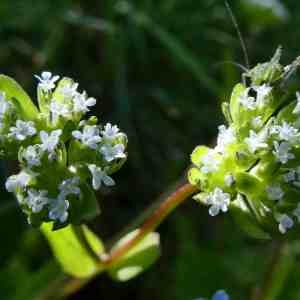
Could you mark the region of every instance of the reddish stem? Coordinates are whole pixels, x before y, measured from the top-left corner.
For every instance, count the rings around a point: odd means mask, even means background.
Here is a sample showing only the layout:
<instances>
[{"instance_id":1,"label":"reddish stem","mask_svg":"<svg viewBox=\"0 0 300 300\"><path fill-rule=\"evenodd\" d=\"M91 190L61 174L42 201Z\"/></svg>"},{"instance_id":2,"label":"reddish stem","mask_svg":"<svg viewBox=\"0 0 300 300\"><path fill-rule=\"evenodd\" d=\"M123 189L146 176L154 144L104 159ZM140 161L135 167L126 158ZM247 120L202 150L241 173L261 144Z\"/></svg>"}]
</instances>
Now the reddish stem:
<instances>
[{"instance_id":1,"label":"reddish stem","mask_svg":"<svg viewBox=\"0 0 300 300\"><path fill-rule=\"evenodd\" d=\"M164 219L171 212L186 199L197 191L196 187L189 184L185 184L174 192L164 201L160 205L144 222L138 230L138 232L132 239L128 241L120 247L110 253L104 260L101 264L105 264L106 267L110 266L117 260L124 255L131 249L149 233L155 229Z\"/></svg>"}]
</instances>

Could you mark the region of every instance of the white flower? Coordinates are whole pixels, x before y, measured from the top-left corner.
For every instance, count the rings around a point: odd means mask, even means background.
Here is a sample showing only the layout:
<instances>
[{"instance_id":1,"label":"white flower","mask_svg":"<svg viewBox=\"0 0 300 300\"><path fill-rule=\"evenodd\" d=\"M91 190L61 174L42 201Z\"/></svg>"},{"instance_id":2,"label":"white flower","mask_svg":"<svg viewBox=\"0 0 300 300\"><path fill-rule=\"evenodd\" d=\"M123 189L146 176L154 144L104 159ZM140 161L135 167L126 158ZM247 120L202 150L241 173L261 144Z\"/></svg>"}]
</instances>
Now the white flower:
<instances>
[{"instance_id":1,"label":"white flower","mask_svg":"<svg viewBox=\"0 0 300 300\"><path fill-rule=\"evenodd\" d=\"M285 141L292 143L292 144L296 142L299 138L299 132L296 128L284 121L283 120L281 127L280 125L276 125L271 128L271 133L275 133L278 134L279 139Z\"/></svg>"},{"instance_id":2,"label":"white flower","mask_svg":"<svg viewBox=\"0 0 300 300\"><path fill-rule=\"evenodd\" d=\"M47 196L47 191L43 190L38 190L40 191L33 189L29 189L28 192L28 196L25 200L27 204L32 211L32 212L37 213L41 211L45 205L49 203L49 200Z\"/></svg>"},{"instance_id":3,"label":"white flower","mask_svg":"<svg viewBox=\"0 0 300 300\"><path fill-rule=\"evenodd\" d=\"M45 151L49 151L47 152L52 153L55 149L59 142L59 139L62 133L62 131L63 130L59 129L51 132L50 134L44 131L41 131L40 134L41 143L42 141L41 148Z\"/></svg>"},{"instance_id":4,"label":"white flower","mask_svg":"<svg viewBox=\"0 0 300 300\"><path fill-rule=\"evenodd\" d=\"M268 195L268 198L275 201L280 200L283 198L284 194L284 192L279 185L271 185L273 186L268 186L266 190Z\"/></svg>"},{"instance_id":5,"label":"white flower","mask_svg":"<svg viewBox=\"0 0 300 300\"><path fill-rule=\"evenodd\" d=\"M276 141L274 141L274 146L275 150L273 151L272 152L277 159L277 161L281 162L283 164L287 163L289 160L295 158L295 156L294 154L289 152L291 149L291 147L289 143L285 142L281 142L280 144Z\"/></svg>"},{"instance_id":6,"label":"white flower","mask_svg":"<svg viewBox=\"0 0 300 300\"><path fill-rule=\"evenodd\" d=\"M298 92L296 92L296 94L297 102L295 107L293 111L294 114L299 114L300 112L300 93Z\"/></svg>"},{"instance_id":7,"label":"white flower","mask_svg":"<svg viewBox=\"0 0 300 300\"><path fill-rule=\"evenodd\" d=\"M119 136L121 134L117 125L113 125L113 126L109 123L108 123L104 126L104 130L100 133L102 133L104 138L108 140L112 140Z\"/></svg>"},{"instance_id":8,"label":"white flower","mask_svg":"<svg viewBox=\"0 0 300 300\"><path fill-rule=\"evenodd\" d=\"M10 176L6 181L5 186L8 192L14 192L16 189L21 188L21 189L27 186L30 182L32 178L32 176L26 172L25 171L21 171L19 174Z\"/></svg>"},{"instance_id":9,"label":"white flower","mask_svg":"<svg viewBox=\"0 0 300 300\"><path fill-rule=\"evenodd\" d=\"M245 142L248 146L251 153L254 153L256 150L266 148L268 147L267 143L265 142L266 138L266 134L264 132L256 133L252 130L250 130L250 134L249 137L245 138Z\"/></svg>"},{"instance_id":10,"label":"white flower","mask_svg":"<svg viewBox=\"0 0 300 300\"><path fill-rule=\"evenodd\" d=\"M10 132L8 136L20 141L22 141L26 139L28 137L32 136L36 134L36 129L33 122L31 121L26 122L21 120L17 120L16 122L16 126L10 128Z\"/></svg>"},{"instance_id":11,"label":"white flower","mask_svg":"<svg viewBox=\"0 0 300 300\"><path fill-rule=\"evenodd\" d=\"M87 96L85 92L84 92L81 94L78 93L74 96L73 101L73 108L74 112L81 112L85 113L89 111L89 107L91 107L95 105L96 103L96 99L94 98L87 98Z\"/></svg>"},{"instance_id":12,"label":"white flower","mask_svg":"<svg viewBox=\"0 0 300 300\"><path fill-rule=\"evenodd\" d=\"M92 175L92 185L95 190L97 190L101 187L102 183L102 182L107 186L111 186L115 185L115 181L109 176L107 175L105 171L93 164L89 164L88 167Z\"/></svg>"},{"instance_id":13,"label":"white flower","mask_svg":"<svg viewBox=\"0 0 300 300\"><path fill-rule=\"evenodd\" d=\"M90 148L95 149L97 148L97 144L103 139L99 136L100 132L99 129L96 125L90 126L92 125L85 125L83 128L83 132L77 130L72 132L73 137L81 141L82 143Z\"/></svg>"},{"instance_id":14,"label":"white flower","mask_svg":"<svg viewBox=\"0 0 300 300\"><path fill-rule=\"evenodd\" d=\"M262 118L261 116L258 116L254 118L253 119L251 123L254 128L257 129L261 127L263 123Z\"/></svg>"},{"instance_id":15,"label":"white flower","mask_svg":"<svg viewBox=\"0 0 300 300\"><path fill-rule=\"evenodd\" d=\"M256 102L254 97L250 97L248 96L249 88L246 89L246 90L241 93L238 100L241 105L247 110L255 110L256 106Z\"/></svg>"},{"instance_id":16,"label":"white flower","mask_svg":"<svg viewBox=\"0 0 300 300\"><path fill-rule=\"evenodd\" d=\"M105 145L101 146L100 151L100 152L104 157L104 159L108 162L110 162L118 158L125 158L126 156L125 152L124 154L125 148L126 147L122 144L117 144L113 146L109 145Z\"/></svg>"},{"instance_id":17,"label":"white flower","mask_svg":"<svg viewBox=\"0 0 300 300\"><path fill-rule=\"evenodd\" d=\"M218 126L219 132L217 140L217 145L215 149L217 151L223 153L226 147L230 144L235 142L236 141L236 137L235 136L234 131L231 127L227 128L226 127L225 125Z\"/></svg>"},{"instance_id":18,"label":"white flower","mask_svg":"<svg viewBox=\"0 0 300 300\"><path fill-rule=\"evenodd\" d=\"M206 174L208 173L212 173L218 170L220 162L220 159L216 156L216 152L215 151L210 149L207 153L207 154L202 157L201 162L202 166L200 169L200 171Z\"/></svg>"},{"instance_id":19,"label":"white flower","mask_svg":"<svg viewBox=\"0 0 300 300\"><path fill-rule=\"evenodd\" d=\"M292 169L290 170L285 174L283 176L284 181L288 183L291 182L295 181L296 179L296 171Z\"/></svg>"},{"instance_id":20,"label":"white flower","mask_svg":"<svg viewBox=\"0 0 300 300\"><path fill-rule=\"evenodd\" d=\"M256 103L259 108L262 108L266 103L266 98L270 93L272 89L273 88L265 84L264 84L260 86L255 86L251 87L256 91L257 94L256 99Z\"/></svg>"},{"instance_id":21,"label":"white flower","mask_svg":"<svg viewBox=\"0 0 300 300\"><path fill-rule=\"evenodd\" d=\"M230 187L234 184L235 180L234 176L231 174L227 174L224 179L225 185L229 187Z\"/></svg>"},{"instance_id":22,"label":"white flower","mask_svg":"<svg viewBox=\"0 0 300 300\"><path fill-rule=\"evenodd\" d=\"M26 160L28 165L30 168L34 166L39 166L41 165L41 161L42 150L40 145L31 145L27 147L22 154L22 157Z\"/></svg>"},{"instance_id":23,"label":"white flower","mask_svg":"<svg viewBox=\"0 0 300 300\"><path fill-rule=\"evenodd\" d=\"M52 199L49 210L49 218L52 220L58 220L62 223L63 223L67 220L68 216L69 201L63 197L60 197L60 196L56 199Z\"/></svg>"},{"instance_id":24,"label":"white flower","mask_svg":"<svg viewBox=\"0 0 300 300\"><path fill-rule=\"evenodd\" d=\"M66 98L73 98L77 93L78 83L68 83L59 88L59 92Z\"/></svg>"},{"instance_id":25,"label":"white flower","mask_svg":"<svg viewBox=\"0 0 300 300\"><path fill-rule=\"evenodd\" d=\"M285 234L287 230L293 227L294 225L294 221L288 215L284 214L283 214L281 215L280 215L277 221L279 222L279 231L283 234Z\"/></svg>"},{"instance_id":26,"label":"white flower","mask_svg":"<svg viewBox=\"0 0 300 300\"><path fill-rule=\"evenodd\" d=\"M55 87L55 83L59 78L59 76L52 76L52 73L47 71L43 71L45 72L42 72L41 76L35 75L35 77L39 80L39 84L38 85L43 91L48 92L54 89Z\"/></svg>"},{"instance_id":27,"label":"white flower","mask_svg":"<svg viewBox=\"0 0 300 300\"><path fill-rule=\"evenodd\" d=\"M52 100L50 104L50 109L52 116L52 123L55 124L56 124L60 116L67 118L68 117L71 115L71 112L69 108L66 104L58 102L56 99L52 99Z\"/></svg>"},{"instance_id":28,"label":"white flower","mask_svg":"<svg viewBox=\"0 0 300 300\"><path fill-rule=\"evenodd\" d=\"M226 193L223 192L222 189L218 188L215 188L213 192L212 192L207 195L205 200L208 205L210 205L209 212L209 213L211 216L215 216L219 214L220 211L225 212L229 211L228 210L228 207L230 203L230 194Z\"/></svg>"},{"instance_id":29,"label":"white flower","mask_svg":"<svg viewBox=\"0 0 300 300\"><path fill-rule=\"evenodd\" d=\"M75 178L70 178L63 181L62 182L59 186L60 194L64 197L65 197L71 194L79 195L81 192L80 188L78 186L80 182L80 178L78 177L73 177Z\"/></svg>"},{"instance_id":30,"label":"white flower","mask_svg":"<svg viewBox=\"0 0 300 300\"><path fill-rule=\"evenodd\" d=\"M7 101L6 97L5 92L0 92L0 119L3 119L4 116L11 106L10 102Z\"/></svg>"}]
</instances>

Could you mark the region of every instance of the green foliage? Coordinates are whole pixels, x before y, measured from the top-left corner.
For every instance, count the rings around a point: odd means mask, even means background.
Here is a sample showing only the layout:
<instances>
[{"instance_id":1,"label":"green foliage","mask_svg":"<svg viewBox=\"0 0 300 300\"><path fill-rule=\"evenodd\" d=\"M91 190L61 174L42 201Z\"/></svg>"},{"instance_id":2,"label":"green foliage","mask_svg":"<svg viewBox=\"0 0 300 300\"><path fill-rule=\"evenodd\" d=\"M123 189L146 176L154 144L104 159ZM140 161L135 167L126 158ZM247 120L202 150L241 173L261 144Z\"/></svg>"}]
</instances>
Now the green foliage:
<instances>
[{"instance_id":1,"label":"green foliage","mask_svg":"<svg viewBox=\"0 0 300 300\"><path fill-rule=\"evenodd\" d=\"M120 125L130 136L130 158L127 165L118 176L119 184L112 193L105 190L100 193L103 214L94 225L108 239L170 184L178 179L188 164L188 156L197 142L208 145L213 143L216 135L216 126L223 122L218 103L228 99L233 85L241 80L239 68L231 63L244 63L242 52L233 26L222 1L169 0L165 1L133 0L129 1L57 0L22 0L18 1L2 0L0 4L0 60L1 72L12 75L24 86L31 96L36 91L31 75L46 70L68 75L84 83L84 87L101 101L101 110L96 114L108 120L120 121ZM138 278L125 284L114 284L102 277L70 299L95 299L95 294L102 299L174 299L178 300L195 299L201 295L208 297L217 289L224 288L235 299L247 299L254 287L260 285L269 255L269 243L254 242L246 238L232 222L223 219L213 222L202 209L191 202L162 227L164 254L157 265ZM3 241L0 251L1 270L0 291L2 299L11 300L10 295L24 291L30 286L38 292L37 281L59 292L51 284L61 278L59 266L53 267L53 277L38 277L42 263L37 257L43 256L45 261L52 260L46 244L38 245L30 243L25 250L21 241L25 232L32 237L34 231L29 230L13 199L3 191L0 196L0 231ZM229 1L235 14L246 42L251 63L268 60L276 45L283 44L285 50L283 61L287 62L299 54L299 2L294 0L280 1L260 1L256 6L246 1ZM295 262L278 299L299 300L299 265ZM138 24L131 18L119 12L115 7L122 2L131 5L157 25L163 34L156 33L157 28ZM270 2L281 3L287 13L284 19L276 17L276 10L258 8ZM217 82L218 91L214 93L204 82ZM299 75L293 78L291 93L298 89ZM31 300L39 293L22 294L21 300ZM17 259L22 267L14 268ZM6 173L7 166L0 173Z\"/></svg>"},{"instance_id":2,"label":"green foliage","mask_svg":"<svg viewBox=\"0 0 300 300\"><path fill-rule=\"evenodd\" d=\"M23 119L28 120L35 120L37 116L38 112L37 108L35 106L28 95L17 82L13 79L5 75L1 74L0 75L0 91L3 91L8 99L13 102L16 106L19 114Z\"/></svg>"},{"instance_id":3,"label":"green foliage","mask_svg":"<svg viewBox=\"0 0 300 300\"><path fill-rule=\"evenodd\" d=\"M115 261L113 265L108 269L109 274L114 280L123 282L132 279L140 274L146 270L153 264L156 262L160 255L160 238L158 233L154 233L152 232L145 236L142 240L120 259ZM137 230L129 233L117 242L115 246L112 250L114 251L116 250L129 240L133 238L138 232Z\"/></svg>"},{"instance_id":4,"label":"green foliage","mask_svg":"<svg viewBox=\"0 0 300 300\"><path fill-rule=\"evenodd\" d=\"M97 260L91 254L83 245L80 238L76 233L76 227L70 225L67 227L56 231L52 231L52 224L48 224L44 223L41 228L47 239L56 258L59 262L65 272L76 277L88 277L100 271ZM84 234L84 238L86 239L88 244L92 249L96 255L101 255L104 250L103 245L99 238L84 225L82 228Z\"/></svg>"}]
</instances>

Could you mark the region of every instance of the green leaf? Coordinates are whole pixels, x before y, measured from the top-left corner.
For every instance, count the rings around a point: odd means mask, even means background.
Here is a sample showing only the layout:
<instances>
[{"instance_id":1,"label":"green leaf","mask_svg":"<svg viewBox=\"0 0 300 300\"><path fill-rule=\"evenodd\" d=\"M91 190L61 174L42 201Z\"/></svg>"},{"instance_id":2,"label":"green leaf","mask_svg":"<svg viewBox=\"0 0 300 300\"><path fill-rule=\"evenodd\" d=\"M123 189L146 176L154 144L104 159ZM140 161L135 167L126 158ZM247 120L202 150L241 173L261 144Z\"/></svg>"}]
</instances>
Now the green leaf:
<instances>
[{"instance_id":1,"label":"green leaf","mask_svg":"<svg viewBox=\"0 0 300 300\"><path fill-rule=\"evenodd\" d=\"M269 239L271 238L269 234L264 231L260 226L258 221L255 216L249 209L249 208L245 202L242 197L239 197L231 203L230 211L234 218L236 222L241 228L245 233L254 238L259 239Z\"/></svg>"},{"instance_id":2,"label":"green leaf","mask_svg":"<svg viewBox=\"0 0 300 300\"><path fill-rule=\"evenodd\" d=\"M160 254L160 242L159 233L151 232L125 255L118 260L109 268L108 272L111 277L115 280L124 282L129 280L139 275L148 268L159 258ZM121 238L113 250L114 250L120 247L129 240L133 238L138 232L138 230L134 231Z\"/></svg>"},{"instance_id":3,"label":"green leaf","mask_svg":"<svg viewBox=\"0 0 300 300\"><path fill-rule=\"evenodd\" d=\"M41 229L49 243L54 255L60 264L64 272L76 277L89 277L100 271L99 263L90 255L88 250L83 246L71 225L56 231L52 231L52 223L44 223L41 227ZM100 239L91 231L86 226L82 226L85 237L90 246L94 251L95 253L99 255L104 252L104 247Z\"/></svg>"},{"instance_id":4,"label":"green leaf","mask_svg":"<svg viewBox=\"0 0 300 300\"><path fill-rule=\"evenodd\" d=\"M18 83L13 79L5 75L1 74L0 77L0 91L6 92L5 93L6 97L14 103L17 107L16 107L22 117L26 120L34 120L39 112L28 95Z\"/></svg>"},{"instance_id":5,"label":"green leaf","mask_svg":"<svg viewBox=\"0 0 300 300\"><path fill-rule=\"evenodd\" d=\"M190 170L189 168L188 174L188 178L189 182L193 185L197 185L200 184L201 178L202 177L203 177L202 173L200 172L198 168L191 168Z\"/></svg>"},{"instance_id":6,"label":"green leaf","mask_svg":"<svg viewBox=\"0 0 300 300\"><path fill-rule=\"evenodd\" d=\"M245 89L245 87L244 85L239 83L238 85L237 83L233 89L230 100L230 114L233 121L233 122L237 122L239 119L239 110L240 106L239 102L239 98L241 94Z\"/></svg>"},{"instance_id":7,"label":"green leaf","mask_svg":"<svg viewBox=\"0 0 300 300\"><path fill-rule=\"evenodd\" d=\"M206 155L209 150L209 148L205 146L197 146L193 151L191 155L191 160L194 165L199 166L200 163L203 156Z\"/></svg>"},{"instance_id":8,"label":"green leaf","mask_svg":"<svg viewBox=\"0 0 300 300\"><path fill-rule=\"evenodd\" d=\"M70 199L71 207L71 212L70 219L72 223L79 224L92 219L99 215L100 211L99 205L94 192L89 186L88 184L84 184L80 186L82 194L82 195L79 200L78 198Z\"/></svg>"}]
</instances>

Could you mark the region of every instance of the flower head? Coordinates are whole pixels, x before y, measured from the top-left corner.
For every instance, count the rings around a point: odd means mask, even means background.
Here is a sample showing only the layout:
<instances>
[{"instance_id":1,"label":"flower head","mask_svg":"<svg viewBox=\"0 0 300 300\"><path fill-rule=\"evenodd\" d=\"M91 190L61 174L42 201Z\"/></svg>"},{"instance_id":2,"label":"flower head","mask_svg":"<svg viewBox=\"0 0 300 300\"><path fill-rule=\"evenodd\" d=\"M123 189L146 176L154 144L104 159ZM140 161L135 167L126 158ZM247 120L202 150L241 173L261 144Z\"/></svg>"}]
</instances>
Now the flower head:
<instances>
[{"instance_id":1,"label":"flower head","mask_svg":"<svg viewBox=\"0 0 300 300\"><path fill-rule=\"evenodd\" d=\"M25 202L29 207L32 211L32 212L37 213L41 211L44 207L46 205L49 203L49 200L47 196L48 192L44 190L38 190L40 191L33 189L29 189L28 192L28 196L25 200Z\"/></svg>"},{"instance_id":2,"label":"flower head","mask_svg":"<svg viewBox=\"0 0 300 300\"><path fill-rule=\"evenodd\" d=\"M95 105L96 105L96 99L91 97L89 99L84 91L82 94L77 93L74 97L73 100L73 108L74 112L80 112L85 113L89 111L90 110L89 108Z\"/></svg>"},{"instance_id":3,"label":"flower head","mask_svg":"<svg viewBox=\"0 0 300 300\"><path fill-rule=\"evenodd\" d=\"M111 186L115 185L115 181L109 176L107 175L105 171L93 164L88 165L88 167L90 171L92 176L92 184L94 189L97 190L102 186L102 183L107 186Z\"/></svg>"},{"instance_id":4,"label":"flower head","mask_svg":"<svg viewBox=\"0 0 300 300\"><path fill-rule=\"evenodd\" d=\"M257 133L252 130L250 130L250 136L245 139L245 143L248 145L249 149L250 152L253 153L260 149L264 149L268 147L268 145L266 142L266 135L264 132L258 133Z\"/></svg>"},{"instance_id":5,"label":"flower head","mask_svg":"<svg viewBox=\"0 0 300 300\"><path fill-rule=\"evenodd\" d=\"M273 186L268 186L266 190L268 195L268 198L271 200L281 200L283 198L284 194L284 193L281 187L277 185L271 185Z\"/></svg>"},{"instance_id":6,"label":"flower head","mask_svg":"<svg viewBox=\"0 0 300 300\"><path fill-rule=\"evenodd\" d=\"M282 163L283 164L287 163L290 160L295 158L294 154L290 152L292 148L289 143L285 142L278 143L277 141L274 141L274 149L272 152L278 161Z\"/></svg>"},{"instance_id":7,"label":"flower head","mask_svg":"<svg viewBox=\"0 0 300 300\"><path fill-rule=\"evenodd\" d=\"M59 142L59 139L62 133L62 130L58 129L59 130L55 130L50 133L44 132L46 131L41 131L40 134L41 144L41 148L45 151L49 151L47 152L52 153L55 149L57 146Z\"/></svg>"},{"instance_id":8,"label":"flower head","mask_svg":"<svg viewBox=\"0 0 300 300\"><path fill-rule=\"evenodd\" d=\"M76 139L81 141L83 144L92 149L96 149L101 141L103 139L99 136L100 132L98 126L92 125L85 125L82 132L78 130L72 132L72 136Z\"/></svg>"},{"instance_id":9,"label":"flower head","mask_svg":"<svg viewBox=\"0 0 300 300\"><path fill-rule=\"evenodd\" d=\"M216 157L216 153L215 150L209 150L206 155L203 156L201 160L201 165L202 165L200 169L204 174L212 173L218 170L220 162L220 160Z\"/></svg>"},{"instance_id":10,"label":"flower head","mask_svg":"<svg viewBox=\"0 0 300 300\"><path fill-rule=\"evenodd\" d=\"M104 138L108 140L113 140L120 135L120 131L117 125L112 125L109 123L108 123L104 126L104 130L100 133L102 133Z\"/></svg>"},{"instance_id":11,"label":"flower head","mask_svg":"<svg viewBox=\"0 0 300 300\"><path fill-rule=\"evenodd\" d=\"M216 148L199 146L193 151L191 158L193 165L188 173L190 183L198 187L200 191L194 198L210 205L209 211L211 215L216 215L221 211L226 211L232 202L232 212L238 222L249 235L261 238L268 238L276 232L284 233L288 230L296 231L299 227L293 226L295 221L300 221L300 205L297 200L300 196L300 151L300 92L296 93L296 102L286 94L287 80L298 64L298 59L289 65L285 67L280 64L281 48L278 48L271 60L260 64L243 74L244 80L233 88L229 103L223 103L222 109L225 117L229 124L220 126ZM242 218L248 214L253 219L252 230L243 225ZM254 234L253 228L258 229Z\"/></svg>"},{"instance_id":12,"label":"flower head","mask_svg":"<svg viewBox=\"0 0 300 300\"><path fill-rule=\"evenodd\" d=\"M5 185L8 192L13 192L17 190L18 189L22 189L28 185L32 179L32 176L25 171L21 171L19 174L10 176L6 181Z\"/></svg>"},{"instance_id":13,"label":"flower head","mask_svg":"<svg viewBox=\"0 0 300 300\"><path fill-rule=\"evenodd\" d=\"M226 148L229 144L234 143L236 140L235 134L233 128L230 127L228 128L227 129L225 125L222 125L218 127L219 131L219 134L217 140L217 145L215 149L217 151L223 153Z\"/></svg>"},{"instance_id":14,"label":"flower head","mask_svg":"<svg viewBox=\"0 0 300 300\"><path fill-rule=\"evenodd\" d=\"M71 112L69 106L66 104L58 102L56 99L52 99L50 106L50 110L52 117L52 123L55 124L56 124L59 118L60 117L64 117L66 118L70 116L71 114Z\"/></svg>"},{"instance_id":15,"label":"flower head","mask_svg":"<svg viewBox=\"0 0 300 300\"><path fill-rule=\"evenodd\" d=\"M77 93L78 83L67 83L59 88L59 92L66 98L68 99L72 98L77 95Z\"/></svg>"},{"instance_id":16,"label":"flower head","mask_svg":"<svg viewBox=\"0 0 300 300\"><path fill-rule=\"evenodd\" d=\"M34 226L39 226L44 222L50 222L54 225L51 229L56 230L71 224L81 224L94 217L100 212L93 189L98 189L103 185L112 186L116 183L110 176L122 166L126 157L126 135L120 131L118 127L107 124L103 127L98 122L98 118L93 115L84 120L85 115L96 103L96 98L88 97L86 92L78 93L78 85L70 78L64 77L59 81L59 76L53 76L51 72L44 72L39 76L35 76L38 80L38 107L27 97L20 97L21 87L15 89L10 86L16 83L6 75L0 87L0 151L1 157L8 157L19 161L20 173L9 177L5 185L7 190L15 195L20 207L27 216L28 222Z\"/></svg>"},{"instance_id":17,"label":"flower head","mask_svg":"<svg viewBox=\"0 0 300 300\"><path fill-rule=\"evenodd\" d=\"M104 159L108 162L115 160L113 159L124 158L126 157L125 151L125 146L122 144L118 144L113 146L111 145L104 145L100 148L100 152L104 157Z\"/></svg>"},{"instance_id":18,"label":"flower head","mask_svg":"<svg viewBox=\"0 0 300 300\"><path fill-rule=\"evenodd\" d=\"M26 161L29 168L36 166L40 166L41 164L42 149L40 145L38 144L34 145L31 145L26 148L22 154L22 156Z\"/></svg>"},{"instance_id":19,"label":"flower head","mask_svg":"<svg viewBox=\"0 0 300 300\"><path fill-rule=\"evenodd\" d=\"M294 226L294 222L292 218L285 214L279 216L278 220L279 226L278 224L279 231L283 234L285 234L286 233L288 229L292 228Z\"/></svg>"},{"instance_id":20,"label":"flower head","mask_svg":"<svg viewBox=\"0 0 300 300\"><path fill-rule=\"evenodd\" d=\"M230 300L230 299L227 293L223 290L220 290L218 291L213 295L212 300Z\"/></svg>"},{"instance_id":21,"label":"flower head","mask_svg":"<svg viewBox=\"0 0 300 300\"><path fill-rule=\"evenodd\" d=\"M285 121L284 122L283 120L282 125L276 125L271 129L271 133L274 133L278 135L279 140L284 141L286 141L292 144L293 144L299 140L299 133L298 129L297 129Z\"/></svg>"},{"instance_id":22,"label":"flower head","mask_svg":"<svg viewBox=\"0 0 300 300\"><path fill-rule=\"evenodd\" d=\"M39 84L38 85L43 91L48 92L54 89L55 87L55 83L59 78L59 76L57 75L52 76L52 73L47 71L43 71L45 72L42 72L41 76L35 75L35 77L39 80Z\"/></svg>"},{"instance_id":23,"label":"flower head","mask_svg":"<svg viewBox=\"0 0 300 300\"><path fill-rule=\"evenodd\" d=\"M17 120L16 122L16 126L10 128L10 132L8 136L18 141L23 141L28 137L30 137L36 134L36 129L33 122L31 121L26 122L21 120Z\"/></svg>"},{"instance_id":24,"label":"flower head","mask_svg":"<svg viewBox=\"0 0 300 300\"><path fill-rule=\"evenodd\" d=\"M215 188L213 192L209 193L205 199L207 204L210 205L209 212L209 213L211 216L215 216L219 214L220 211L225 212L227 212L229 204L230 204L230 194L223 192L223 190L217 187L218 188Z\"/></svg>"},{"instance_id":25,"label":"flower head","mask_svg":"<svg viewBox=\"0 0 300 300\"><path fill-rule=\"evenodd\" d=\"M68 210L70 205L68 200L67 200L63 197L58 197L58 198L51 201L49 212L49 218L52 220L57 221L57 220L62 223L66 222L68 218L69 215Z\"/></svg>"},{"instance_id":26,"label":"flower head","mask_svg":"<svg viewBox=\"0 0 300 300\"><path fill-rule=\"evenodd\" d=\"M73 177L75 178L70 178L63 181L61 183L59 186L60 194L66 197L71 194L78 195L82 192L78 186L80 182L80 178L78 177Z\"/></svg>"}]
</instances>

